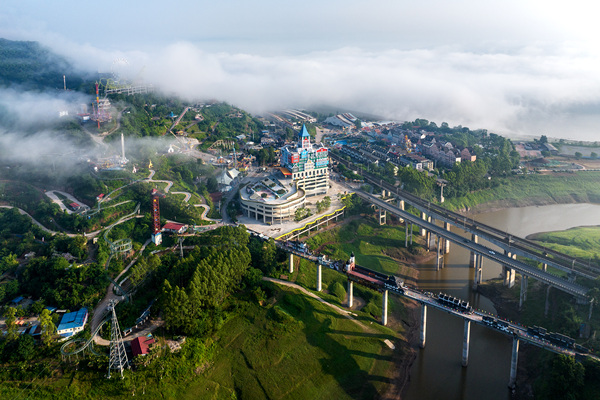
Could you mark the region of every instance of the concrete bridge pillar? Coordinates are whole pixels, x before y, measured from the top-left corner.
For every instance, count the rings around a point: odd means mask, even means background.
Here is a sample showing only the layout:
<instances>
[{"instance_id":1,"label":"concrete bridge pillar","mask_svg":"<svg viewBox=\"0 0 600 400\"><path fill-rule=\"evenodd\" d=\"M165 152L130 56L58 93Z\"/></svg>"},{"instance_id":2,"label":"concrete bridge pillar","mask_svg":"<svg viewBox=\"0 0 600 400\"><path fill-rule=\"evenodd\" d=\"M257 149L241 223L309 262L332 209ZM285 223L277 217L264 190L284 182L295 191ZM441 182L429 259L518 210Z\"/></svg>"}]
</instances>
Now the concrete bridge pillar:
<instances>
[{"instance_id":1,"label":"concrete bridge pillar","mask_svg":"<svg viewBox=\"0 0 600 400\"><path fill-rule=\"evenodd\" d=\"M443 266L444 258L443 260L444 255L441 251L441 246L442 238L438 235L436 249L437 254L436 259L436 270L439 271Z\"/></svg>"},{"instance_id":2,"label":"concrete bridge pillar","mask_svg":"<svg viewBox=\"0 0 600 400\"><path fill-rule=\"evenodd\" d=\"M405 203L404 205L404 200L398 199L397 207L401 210L404 211ZM400 218L399 217L399 222L402 223L404 222L404 219Z\"/></svg>"},{"instance_id":3,"label":"concrete bridge pillar","mask_svg":"<svg viewBox=\"0 0 600 400\"><path fill-rule=\"evenodd\" d=\"M379 210L379 225L385 225L386 223L386 210L385 210L381 208Z\"/></svg>"},{"instance_id":4,"label":"concrete bridge pillar","mask_svg":"<svg viewBox=\"0 0 600 400\"><path fill-rule=\"evenodd\" d=\"M521 275L521 286L520 293L519 308L520 311L523 305L523 304L526 300L527 284L527 276Z\"/></svg>"},{"instance_id":5,"label":"concrete bridge pillar","mask_svg":"<svg viewBox=\"0 0 600 400\"><path fill-rule=\"evenodd\" d=\"M420 348L425 348L426 340L426 327L427 321L426 323L427 315L427 306L424 304L422 304L421 322L420 337L419 344Z\"/></svg>"},{"instance_id":6,"label":"concrete bridge pillar","mask_svg":"<svg viewBox=\"0 0 600 400\"><path fill-rule=\"evenodd\" d=\"M470 342L470 325L471 321L467 319L465 319L464 328L463 348L462 355L462 366L465 367L468 365L469 348Z\"/></svg>"},{"instance_id":7,"label":"concrete bridge pillar","mask_svg":"<svg viewBox=\"0 0 600 400\"><path fill-rule=\"evenodd\" d=\"M446 239L444 240L445 244L444 249L444 253L447 254L450 252L450 241ZM450 225L448 222L444 222L444 229L448 231L450 231Z\"/></svg>"},{"instance_id":8,"label":"concrete bridge pillar","mask_svg":"<svg viewBox=\"0 0 600 400\"><path fill-rule=\"evenodd\" d=\"M519 340L518 337L513 337L513 345L512 350L511 365L510 376L508 385L511 389L515 387L517 371L518 361Z\"/></svg>"},{"instance_id":9,"label":"concrete bridge pillar","mask_svg":"<svg viewBox=\"0 0 600 400\"><path fill-rule=\"evenodd\" d=\"M503 266L503 270L504 284L510 288L514 287L516 271L513 269L507 266ZM514 255L506 250L505 251L505 255L510 258L515 258L516 260L516 254Z\"/></svg>"},{"instance_id":10,"label":"concrete bridge pillar","mask_svg":"<svg viewBox=\"0 0 600 400\"><path fill-rule=\"evenodd\" d=\"M543 272L547 272L547 263L544 263L542 267Z\"/></svg>"},{"instance_id":11,"label":"concrete bridge pillar","mask_svg":"<svg viewBox=\"0 0 600 400\"><path fill-rule=\"evenodd\" d=\"M352 308L353 306L353 281L349 280L348 281L348 308Z\"/></svg>"},{"instance_id":12,"label":"concrete bridge pillar","mask_svg":"<svg viewBox=\"0 0 600 400\"><path fill-rule=\"evenodd\" d=\"M473 267L473 269L476 265L476 255L472 250L470 253L470 259L469 264L470 262L470 267ZM474 234L472 234L471 237L471 241L475 242L473 243L478 243L478 236Z\"/></svg>"},{"instance_id":13,"label":"concrete bridge pillar","mask_svg":"<svg viewBox=\"0 0 600 400\"><path fill-rule=\"evenodd\" d=\"M289 253L289 272L291 275L294 271L294 257L293 253Z\"/></svg>"},{"instance_id":14,"label":"concrete bridge pillar","mask_svg":"<svg viewBox=\"0 0 600 400\"><path fill-rule=\"evenodd\" d=\"M382 298L382 325L386 326L387 325L387 321L388 301L388 290L384 290Z\"/></svg>"},{"instance_id":15,"label":"concrete bridge pillar","mask_svg":"<svg viewBox=\"0 0 600 400\"><path fill-rule=\"evenodd\" d=\"M405 224L405 248L409 247L408 246L409 236L410 238L410 243L412 246L413 240L413 226L411 222L410 227L410 231L409 228L408 222L406 223Z\"/></svg>"},{"instance_id":16,"label":"concrete bridge pillar","mask_svg":"<svg viewBox=\"0 0 600 400\"><path fill-rule=\"evenodd\" d=\"M475 291L480 283L481 285L482 279L482 264L483 256L479 254L475 254L475 271L473 284L473 288Z\"/></svg>"},{"instance_id":17,"label":"concrete bridge pillar","mask_svg":"<svg viewBox=\"0 0 600 400\"><path fill-rule=\"evenodd\" d=\"M322 289L322 266L321 264L317 264L317 282L316 289L319 293Z\"/></svg>"},{"instance_id":18,"label":"concrete bridge pillar","mask_svg":"<svg viewBox=\"0 0 600 400\"><path fill-rule=\"evenodd\" d=\"M548 285L546 295L545 305L544 314L546 318L548 316L549 306L549 298L550 290L552 286L550 285Z\"/></svg>"},{"instance_id":19,"label":"concrete bridge pillar","mask_svg":"<svg viewBox=\"0 0 600 400\"><path fill-rule=\"evenodd\" d=\"M423 236L425 236L426 232L426 229L422 227L421 227L420 231L420 235ZM427 221L427 215L423 212L421 212L421 219Z\"/></svg>"}]
</instances>

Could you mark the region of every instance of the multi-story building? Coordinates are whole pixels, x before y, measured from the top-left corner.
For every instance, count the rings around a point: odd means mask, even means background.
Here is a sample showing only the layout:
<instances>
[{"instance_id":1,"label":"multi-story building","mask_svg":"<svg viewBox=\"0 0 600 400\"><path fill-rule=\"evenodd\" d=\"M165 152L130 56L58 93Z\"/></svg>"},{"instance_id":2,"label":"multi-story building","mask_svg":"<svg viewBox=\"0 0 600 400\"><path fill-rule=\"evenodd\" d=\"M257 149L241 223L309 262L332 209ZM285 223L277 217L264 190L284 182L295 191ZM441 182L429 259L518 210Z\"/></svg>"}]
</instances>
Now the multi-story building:
<instances>
[{"instance_id":1,"label":"multi-story building","mask_svg":"<svg viewBox=\"0 0 600 400\"><path fill-rule=\"evenodd\" d=\"M284 174L289 173L299 189L302 189L308 196L327 193L329 186L329 166L328 149L319 143L314 145L310 143L310 136L304 124L298 136L298 143L295 145L290 145L284 146L281 150L281 154L280 165L287 170Z\"/></svg>"}]
</instances>

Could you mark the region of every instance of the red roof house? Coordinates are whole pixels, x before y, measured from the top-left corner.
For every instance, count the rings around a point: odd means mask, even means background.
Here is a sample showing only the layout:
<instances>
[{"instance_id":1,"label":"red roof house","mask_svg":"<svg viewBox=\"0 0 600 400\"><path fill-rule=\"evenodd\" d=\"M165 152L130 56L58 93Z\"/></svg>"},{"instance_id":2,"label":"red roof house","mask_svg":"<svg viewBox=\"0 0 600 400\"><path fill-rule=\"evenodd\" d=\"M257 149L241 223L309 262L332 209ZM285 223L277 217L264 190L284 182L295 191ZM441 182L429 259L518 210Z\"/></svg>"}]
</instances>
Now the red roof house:
<instances>
[{"instance_id":1,"label":"red roof house","mask_svg":"<svg viewBox=\"0 0 600 400\"><path fill-rule=\"evenodd\" d=\"M172 222L168 222L163 226L162 230L168 232L179 233L179 234L183 233L187 229L188 225Z\"/></svg>"},{"instance_id":2,"label":"red roof house","mask_svg":"<svg viewBox=\"0 0 600 400\"><path fill-rule=\"evenodd\" d=\"M154 338L148 338L144 336L140 336L131 341L131 347L134 358L139 355L145 355L149 353L149 346L155 342Z\"/></svg>"}]
</instances>

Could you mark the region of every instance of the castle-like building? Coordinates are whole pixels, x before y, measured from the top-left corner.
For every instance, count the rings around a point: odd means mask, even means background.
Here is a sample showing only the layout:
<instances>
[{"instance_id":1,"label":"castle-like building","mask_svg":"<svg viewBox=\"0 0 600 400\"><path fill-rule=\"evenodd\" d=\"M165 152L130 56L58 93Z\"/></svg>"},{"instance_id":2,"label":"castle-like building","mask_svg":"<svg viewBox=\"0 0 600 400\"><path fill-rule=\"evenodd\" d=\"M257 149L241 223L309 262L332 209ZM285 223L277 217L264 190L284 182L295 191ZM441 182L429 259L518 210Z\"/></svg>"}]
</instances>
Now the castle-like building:
<instances>
[{"instance_id":1,"label":"castle-like building","mask_svg":"<svg viewBox=\"0 0 600 400\"><path fill-rule=\"evenodd\" d=\"M304 124L298 136L298 143L295 145L287 145L281 148L281 155L280 164L285 170L283 171L285 175L291 174L291 178L296 184L298 188L304 190L307 196L327 193L329 186L329 167L328 149L319 143L313 146L310 142L310 136Z\"/></svg>"},{"instance_id":2,"label":"castle-like building","mask_svg":"<svg viewBox=\"0 0 600 400\"><path fill-rule=\"evenodd\" d=\"M328 169L329 161L327 148L321 145L311 145L307 127L303 126L299 134L297 144L284 146L281 150L280 166L279 170L283 175L274 174L268 177L247 185L240 191L240 202L244 215L268 224L281 223L294 220L296 210L306 206L306 197L312 195L327 194L329 186L329 174Z\"/></svg>"}]
</instances>

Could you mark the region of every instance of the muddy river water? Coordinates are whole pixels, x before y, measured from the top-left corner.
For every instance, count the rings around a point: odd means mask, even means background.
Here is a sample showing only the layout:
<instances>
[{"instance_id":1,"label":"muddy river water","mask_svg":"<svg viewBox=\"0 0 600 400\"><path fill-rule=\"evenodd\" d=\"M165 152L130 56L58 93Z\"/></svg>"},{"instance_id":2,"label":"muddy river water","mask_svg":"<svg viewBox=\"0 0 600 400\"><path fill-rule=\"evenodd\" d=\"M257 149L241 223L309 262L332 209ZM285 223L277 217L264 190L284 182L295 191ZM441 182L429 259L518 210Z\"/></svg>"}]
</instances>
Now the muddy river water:
<instances>
[{"instance_id":1,"label":"muddy river water","mask_svg":"<svg viewBox=\"0 0 600 400\"><path fill-rule=\"evenodd\" d=\"M466 399L480 400L509 399L510 395L507 385L509 378L512 341L509 337L475 324L471 325L469 364L466 368L461 367L461 362L464 324L463 320L433 309L428 308L426 348L418 351L417 358L410 371L411 377L407 392L407 399L413 400ZM600 204L563 204L561 205L537 206L509 209L469 216L476 220L521 237L537 232L562 230L577 226L600 225ZM436 292L441 291L470 301L477 308L495 312L492 301L470 290L475 272L468 264L469 252L459 246L452 244L449 254L445 256L446 268L436 272L434 262L420 266L419 288ZM500 265L484 258L483 265L483 280L499 277L501 273ZM467 235L459 229L452 229L457 233Z\"/></svg>"}]
</instances>

